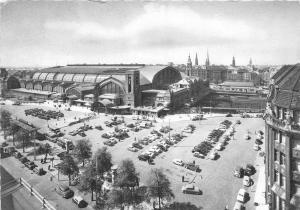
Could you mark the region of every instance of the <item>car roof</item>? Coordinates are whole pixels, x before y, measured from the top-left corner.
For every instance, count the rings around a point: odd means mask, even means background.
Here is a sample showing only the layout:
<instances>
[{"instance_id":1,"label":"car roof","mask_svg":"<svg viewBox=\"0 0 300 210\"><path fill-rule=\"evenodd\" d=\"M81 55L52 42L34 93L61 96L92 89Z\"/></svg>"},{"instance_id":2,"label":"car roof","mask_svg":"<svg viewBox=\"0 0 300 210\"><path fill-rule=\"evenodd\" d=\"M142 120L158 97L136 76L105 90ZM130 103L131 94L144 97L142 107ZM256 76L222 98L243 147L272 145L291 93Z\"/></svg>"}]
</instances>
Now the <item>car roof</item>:
<instances>
[{"instance_id":1,"label":"car roof","mask_svg":"<svg viewBox=\"0 0 300 210\"><path fill-rule=\"evenodd\" d=\"M245 194L246 192L246 190L242 188L239 190L239 194Z\"/></svg>"},{"instance_id":2,"label":"car roof","mask_svg":"<svg viewBox=\"0 0 300 210\"><path fill-rule=\"evenodd\" d=\"M75 199L79 202L83 200L84 200L81 196L77 195L75 195L74 198Z\"/></svg>"},{"instance_id":3,"label":"car roof","mask_svg":"<svg viewBox=\"0 0 300 210\"><path fill-rule=\"evenodd\" d=\"M62 184L63 185L59 185L60 188L64 190L66 190L70 188L66 185Z\"/></svg>"}]
</instances>

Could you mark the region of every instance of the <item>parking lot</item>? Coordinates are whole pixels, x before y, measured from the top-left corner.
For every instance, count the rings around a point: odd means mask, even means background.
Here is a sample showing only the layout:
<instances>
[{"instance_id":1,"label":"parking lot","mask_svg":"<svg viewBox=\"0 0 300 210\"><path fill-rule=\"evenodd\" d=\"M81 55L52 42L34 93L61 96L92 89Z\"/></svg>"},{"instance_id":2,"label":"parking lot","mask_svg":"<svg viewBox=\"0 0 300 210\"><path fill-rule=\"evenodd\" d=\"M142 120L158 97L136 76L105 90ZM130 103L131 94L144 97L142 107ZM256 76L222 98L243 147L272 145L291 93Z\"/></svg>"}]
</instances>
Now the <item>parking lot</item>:
<instances>
[{"instance_id":1,"label":"parking lot","mask_svg":"<svg viewBox=\"0 0 300 210\"><path fill-rule=\"evenodd\" d=\"M223 209L227 204L231 210L236 200L237 193L242 186L242 180L233 176L233 171L236 166L241 166L245 167L248 162L254 165L259 152L253 150L255 138L255 131L260 130L264 130L264 123L262 119L256 118L226 117L218 115L205 115L206 119L199 121L191 121L191 116L185 115L171 115L163 119L157 119L157 123L153 123L154 127L147 129L143 129L137 132L129 131L129 137L108 148L112 154L114 163L118 164L122 159L129 158L133 160L141 178L141 183L145 183L148 175L151 168L163 168L166 174L169 178L174 192L176 201L185 202L190 202L204 209ZM127 148L134 142L148 136L153 129L159 130L163 126L168 126L169 124L172 129L171 135L176 132L180 133L187 125L192 124L196 127L193 133L184 133L185 137L179 142L173 145L166 151L155 157L153 165L149 165L147 162L138 160L138 155L159 142L157 140L147 145L143 145L144 148L136 152L129 151ZM224 150L218 152L220 156L216 160L202 159L193 156L192 149L206 138L210 131L218 127L219 123L226 119L234 122L238 119L241 120L241 124L235 126L235 130L234 139L229 141ZM84 123L94 126L101 125L104 130L100 131L96 129L85 131L86 137L92 142L94 151L103 146L105 139L100 136L105 132L114 131L114 127L107 127L103 122L111 120L112 116L101 114L95 118ZM35 124L47 127L47 121L30 116L25 118L24 110L29 108L42 107L46 109L50 109L45 106L39 105L20 105L14 114ZM50 120L50 125L61 124L76 117L87 117L88 110L82 111L78 110L69 111L61 110L65 115L65 119L55 120ZM197 173L176 165L171 162L175 157L187 162L195 161L195 163L200 166L201 172ZM202 195L198 195L182 194L181 187L189 183L198 186L202 192ZM81 123L74 125L62 128L61 131L66 134L66 137L74 141L84 138L78 135L72 136L67 134L85 124ZM254 209L253 201L255 188L250 187L245 188L250 194L250 201L247 202L246 209ZM131 116L125 116L124 120L126 124L134 122ZM245 140L244 135L249 132L251 140ZM251 178L256 182L258 172ZM185 183L182 182L182 176L185 176ZM163 135L168 139L169 133ZM8 110L14 107L8 105ZM125 125L118 125L119 128Z\"/></svg>"}]
</instances>

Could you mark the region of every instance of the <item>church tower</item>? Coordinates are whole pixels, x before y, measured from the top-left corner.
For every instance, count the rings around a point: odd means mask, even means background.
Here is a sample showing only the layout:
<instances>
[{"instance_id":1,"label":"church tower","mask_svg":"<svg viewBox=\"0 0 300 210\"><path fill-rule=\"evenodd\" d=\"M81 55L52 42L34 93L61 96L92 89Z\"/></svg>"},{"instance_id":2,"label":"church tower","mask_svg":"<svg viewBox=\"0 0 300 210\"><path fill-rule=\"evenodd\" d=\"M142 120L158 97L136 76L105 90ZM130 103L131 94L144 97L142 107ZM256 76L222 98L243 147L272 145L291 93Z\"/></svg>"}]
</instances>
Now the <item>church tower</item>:
<instances>
[{"instance_id":1,"label":"church tower","mask_svg":"<svg viewBox=\"0 0 300 210\"><path fill-rule=\"evenodd\" d=\"M209 65L210 66L209 54L207 50L207 55L205 63L206 69Z\"/></svg>"},{"instance_id":2,"label":"church tower","mask_svg":"<svg viewBox=\"0 0 300 210\"><path fill-rule=\"evenodd\" d=\"M234 67L236 66L235 59L234 55L233 57L231 66Z\"/></svg>"},{"instance_id":3,"label":"church tower","mask_svg":"<svg viewBox=\"0 0 300 210\"><path fill-rule=\"evenodd\" d=\"M186 72L187 76L191 76L192 72L192 62L190 56L190 55L189 53L188 60L186 68Z\"/></svg>"},{"instance_id":4,"label":"church tower","mask_svg":"<svg viewBox=\"0 0 300 210\"><path fill-rule=\"evenodd\" d=\"M250 58L248 66L249 65L251 68L253 64L252 62L252 58Z\"/></svg>"},{"instance_id":5,"label":"church tower","mask_svg":"<svg viewBox=\"0 0 300 210\"><path fill-rule=\"evenodd\" d=\"M196 52L195 62L195 66L198 66L198 59L197 54Z\"/></svg>"}]
</instances>

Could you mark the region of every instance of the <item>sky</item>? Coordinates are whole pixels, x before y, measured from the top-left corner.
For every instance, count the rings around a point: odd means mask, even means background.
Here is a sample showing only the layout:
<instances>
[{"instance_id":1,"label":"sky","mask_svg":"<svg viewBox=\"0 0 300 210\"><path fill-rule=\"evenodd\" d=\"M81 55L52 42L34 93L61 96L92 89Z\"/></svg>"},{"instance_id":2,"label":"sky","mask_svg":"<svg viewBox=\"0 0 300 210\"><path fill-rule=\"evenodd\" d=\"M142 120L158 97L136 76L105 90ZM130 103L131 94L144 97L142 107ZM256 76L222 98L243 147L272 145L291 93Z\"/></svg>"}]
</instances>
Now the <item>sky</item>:
<instances>
[{"instance_id":1,"label":"sky","mask_svg":"<svg viewBox=\"0 0 300 210\"><path fill-rule=\"evenodd\" d=\"M193 2L189 1L147 2L113 2L99 3L91 1L11 1L1 4L0 19L0 66L45 66L64 65L73 63L126 63L165 64L172 61L176 64L186 63L189 53L194 64L195 53L198 53L199 64L204 64L208 50L211 63L229 65L234 55L237 65L247 65L251 56L254 64L263 65L267 64L272 65L292 64L300 62L300 2Z\"/></svg>"}]
</instances>

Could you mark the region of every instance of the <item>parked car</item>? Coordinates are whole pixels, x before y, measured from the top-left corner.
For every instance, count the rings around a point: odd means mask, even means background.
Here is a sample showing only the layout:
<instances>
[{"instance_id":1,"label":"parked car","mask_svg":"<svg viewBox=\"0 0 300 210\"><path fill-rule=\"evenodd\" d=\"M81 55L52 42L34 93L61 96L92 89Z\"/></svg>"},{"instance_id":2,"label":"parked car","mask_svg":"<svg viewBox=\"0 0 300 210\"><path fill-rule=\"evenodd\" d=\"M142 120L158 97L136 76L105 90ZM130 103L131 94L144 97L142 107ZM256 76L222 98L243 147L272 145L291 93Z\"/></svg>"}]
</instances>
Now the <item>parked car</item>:
<instances>
[{"instance_id":1,"label":"parked car","mask_svg":"<svg viewBox=\"0 0 300 210\"><path fill-rule=\"evenodd\" d=\"M140 154L138 157L139 160L153 162L153 160L149 155L145 154Z\"/></svg>"},{"instance_id":2,"label":"parked car","mask_svg":"<svg viewBox=\"0 0 300 210\"><path fill-rule=\"evenodd\" d=\"M86 207L88 205L86 201L84 201L84 200L81 196L75 195L72 199L73 202L80 208Z\"/></svg>"},{"instance_id":3,"label":"parked car","mask_svg":"<svg viewBox=\"0 0 300 210\"><path fill-rule=\"evenodd\" d=\"M202 194L201 190L197 187L196 187L193 185L187 185L182 187L182 192L185 194L193 194L200 195Z\"/></svg>"},{"instance_id":4,"label":"parked car","mask_svg":"<svg viewBox=\"0 0 300 210\"><path fill-rule=\"evenodd\" d=\"M206 157L202 154L198 152L194 152L193 156L199 158L203 158Z\"/></svg>"},{"instance_id":5,"label":"parked car","mask_svg":"<svg viewBox=\"0 0 300 210\"><path fill-rule=\"evenodd\" d=\"M243 181L243 185L247 187L249 187L251 184L251 180L249 176L244 176Z\"/></svg>"},{"instance_id":6,"label":"parked car","mask_svg":"<svg viewBox=\"0 0 300 210\"><path fill-rule=\"evenodd\" d=\"M237 201L236 202L234 206L233 210L244 210L245 208L243 204Z\"/></svg>"},{"instance_id":7,"label":"parked car","mask_svg":"<svg viewBox=\"0 0 300 210\"><path fill-rule=\"evenodd\" d=\"M263 143L260 139L256 139L255 142L255 144L260 145L264 144Z\"/></svg>"},{"instance_id":8,"label":"parked car","mask_svg":"<svg viewBox=\"0 0 300 210\"><path fill-rule=\"evenodd\" d=\"M74 193L75 192L71 190L68 186L64 185L58 185L55 189L56 192L64 198L68 199L69 198L73 197Z\"/></svg>"},{"instance_id":9,"label":"parked car","mask_svg":"<svg viewBox=\"0 0 300 210\"><path fill-rule=\"evenodd\" d=\"M139 150L135 147L129 147L127 148L129 151L136 152Z\"/></svg>"},{"instance_id":10,"label":"parked car","mask_svg":"<svg viewBox=\"0 0 300 210\"><path fill-rule=\"evenodd\" d=\"M185 168L191 170L191 171L200 172L201 170L199 166L200 165L196 165L193 163L185 163L184 166Z\"/></svg>"},{"instance_id":11,"label":"parked car","mask_svg":"<svg viewBox=\"0 0 300 210\"><path fill-rule=\"evenodd\" d=\"M245 174L249 176L250 176L254 174L256 170L254 166L251 164L247 164L245 170Z\"/></svg>"},{"instance_id":12,"label":"parked car","mask_svg":"<svg viewBox=\"0 0 300 210\"><path fill-rule=\"evenodd\" d=\"M42 169L44 168L41 168L35 167L33 170L34 173L40 176L45 174L46 172L46 171Z\"/></svg>"},{"instance_id":13,"label":"parked car","mask_svg":"<svg viewBox=\"0 0 300 210\"><path fill-rule=\"evenodd\" d=\"M27 162L24 164L25 166L26 167L31 170L32 170L36 167L38 166L36 165L35 164L33 161L28 162L30 161Z\"/></svg>"},{"instance_id":14,"label":"parked car","mask_svg":"<svg viewBox=\"0 0 300 210\"><path fill-rule=\"evenodd\" d=\"M224 116L226 117L232 117L232 115L233 114L229 113Z\"/></svg>"},{"instance_id":15,"label":"parked car","mask_svg":"<svg viewBox=\"0 0 300 210\"><path fill-rule=\"evenodd\" d=\"M240 189L237 196L237 201L242 202L240 203L244 203L246 201L248 193L247 193L245 189Z\"/></svg>"},{"instance_id":16,"label":"parked car","mask_svg":"<svg viewBox=\"0 0 300 210\"><path fill-rule=\"evenodd\" d=\"M28 162L30 161L26 158L28 157L23 157L21 158L20 159L21 163L26 164L24 163Z\"/></svg>"},{"instance_id":17,"label":"parked car","mask_svg":"<svg viewBox=\"0 0 300 210\"><path fill-rule=\"evenodd\" d=\"M253 148L255 151L259 151L260 149L259 145L255 144L254 144Z\"/></svg>"},{"instance_id":18,"label":"parked car","mask_svg":"<svg viewBox=\"0 0 300 210\"><path fill-rule=\"evenodd\" d=\"M245 137L245 141L246 140L252 139L251 138L249 134L245 134L244 139Z\"/></svg>"},{"instance_id":19,"label":"parked car","mask_svg":"<svg viewBox=\"0 0 300 210\"><path fill-rule=\"evenodd\" d=\"M236 124L241 124L241 122L242 121L238 120L237 119Z\"/></svg>"},{"instance_id":20,"label":"parked car","mask_svg":"<svg viewBox=\"0 0 300 210\"><path fill-rule=\"evenodd\" d=\"M242 167L238 166L237 166L234 171L234 176L239 178L243 177L244 173L244 169Z\"/></svg>"},{"instance_id":21,"label":"parked car","mask_svg":"<svg viewBox=\"0 0 300 210\"><path fill-rule=\"evenodd\" d=\"M142 147L139 143L135 142L133 144L132 142L132 147L134 147L138 149L143 149L143 145Z\"/></svg>"},{"instance_id":22,"label":"parked car","mask_svg":"<svg viewBox=\"0 0 300 210\"><path fill-rule=\"evenodd\" d=\"M223 148L223 146L219 143L218 143L215 148L216 150L221 151Z\"/></svg>"},{"instance_id":23,"label":"parked car","mask_svg":"<svg viewBox=\"0 0 300 210\"><path fill-rule=\"evenodd\" d=\"M183 166L184 164L184 162L180 159L173 159L172 162L176 165Z\"/></svg>"},{"instance_id":24,"label":"parked car","mask_svg":"<svg viewBox=\"0 0 300 210\"><path fill-rule=\"evenodd\" d=\"M209 156L209 159L214 160L215 160L218 154L216 152L212 152Z\"/></svg>"}]
</instances>

